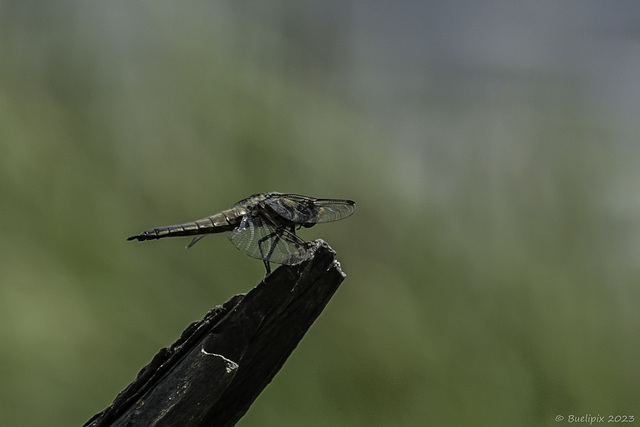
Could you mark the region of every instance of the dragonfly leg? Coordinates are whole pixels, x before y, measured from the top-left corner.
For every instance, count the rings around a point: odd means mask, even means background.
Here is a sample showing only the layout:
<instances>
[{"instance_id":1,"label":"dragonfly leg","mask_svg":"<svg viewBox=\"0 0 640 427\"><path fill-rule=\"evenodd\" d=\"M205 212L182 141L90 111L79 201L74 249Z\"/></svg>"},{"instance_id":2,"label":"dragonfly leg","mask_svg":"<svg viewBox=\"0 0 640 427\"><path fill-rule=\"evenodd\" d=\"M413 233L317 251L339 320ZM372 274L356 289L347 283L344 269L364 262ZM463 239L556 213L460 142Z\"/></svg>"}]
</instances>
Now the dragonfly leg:
<instances>
[{"instance_id":1,"label":"dragonfly leg","mask_svg":"<svg viewBox=\"0 0 640 427\"><path fill-rule=\"evenodd\" d=\"M262 238L258 242L258 246L260 250L262 260L266 268L267 274L271 272L269 261L275 249L281 238L277 230L274 232L269 234ZM263 248L263 243L269 240L275 236L274 241L269 248L267 254L264 253Z\"/></svg>"}]
</instances>

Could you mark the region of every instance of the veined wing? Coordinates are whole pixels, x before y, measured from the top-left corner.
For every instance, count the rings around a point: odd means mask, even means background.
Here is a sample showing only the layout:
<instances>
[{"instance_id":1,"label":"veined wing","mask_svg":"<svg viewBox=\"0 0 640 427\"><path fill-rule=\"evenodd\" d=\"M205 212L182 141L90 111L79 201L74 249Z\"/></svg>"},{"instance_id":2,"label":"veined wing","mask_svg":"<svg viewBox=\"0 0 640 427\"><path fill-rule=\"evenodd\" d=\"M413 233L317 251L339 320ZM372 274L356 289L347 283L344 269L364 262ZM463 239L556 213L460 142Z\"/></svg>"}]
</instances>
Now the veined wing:
<instances>
[{"instance_id":1,"label":"veined wing","mask_svg":"<svg viewBox=\"0 0 640 427\"><path fill-rule=\"evenodd\" d=\"M272 209L275 213L283 218L296 224L312 224L330 222L343 219L353 214L356 209L356 203L350 200L332 199L320 199L294 194L278 194L267 198L264 202L266 206Z\"/></svg>"},{"instance_id":2,"label":"veined wing","mask_svg":"<svg viewBox=\"0 0 640 427\"><path fill-rule=\"evenodd\" d=\"M246 214L238 227L229 234L229 240L239 249L251 257L274 263L288 265L295 265L310 258L313 254L310 245L283 226L277 226L266 218L252 212Z\"/></svg>"}]
</instances>

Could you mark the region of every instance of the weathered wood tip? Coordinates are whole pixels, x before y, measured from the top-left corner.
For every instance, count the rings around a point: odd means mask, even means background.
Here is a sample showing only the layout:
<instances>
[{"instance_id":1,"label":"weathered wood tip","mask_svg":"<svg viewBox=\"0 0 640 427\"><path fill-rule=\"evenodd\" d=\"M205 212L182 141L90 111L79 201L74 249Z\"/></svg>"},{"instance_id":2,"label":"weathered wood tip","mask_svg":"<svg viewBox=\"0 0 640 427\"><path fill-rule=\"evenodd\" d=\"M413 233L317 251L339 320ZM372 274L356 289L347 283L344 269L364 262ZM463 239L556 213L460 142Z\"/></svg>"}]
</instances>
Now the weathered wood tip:
<instances>
[{"instance_id":1,"label":"weathered wood tip","mask_svg":"<svg viewBox=\"0 0 640 427\"><path fill-rule=\"evenodd\" d=\"M89 420L84 427L139 425L151 426L178 425L183 427L202 426L232 426L243 416L260 393L274 377L333 295L345 276L335 258L335 253L326 242L317 239L313 258L295 266L281 266L267 276L248 293L234 296L222 305L214 307L203 319L188 326L177 341L171 347L161 349L148 365L142 368L136 379L116 397L112 405Z\"/></svg>"}]
</instances>

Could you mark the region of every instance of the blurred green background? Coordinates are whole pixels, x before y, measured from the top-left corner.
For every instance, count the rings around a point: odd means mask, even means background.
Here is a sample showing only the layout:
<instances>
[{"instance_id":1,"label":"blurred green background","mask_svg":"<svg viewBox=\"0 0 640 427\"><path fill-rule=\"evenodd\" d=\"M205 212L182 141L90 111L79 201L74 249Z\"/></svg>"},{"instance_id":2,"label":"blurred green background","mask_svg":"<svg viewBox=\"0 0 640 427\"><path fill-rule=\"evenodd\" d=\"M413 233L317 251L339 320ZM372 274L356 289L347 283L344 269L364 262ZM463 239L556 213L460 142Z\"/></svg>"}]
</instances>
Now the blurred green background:
<instances>
[{"instance_id":1,"label":"blurred green background","mask_svg":"<svg viewBox=\"0 0 640 427\"><path fill-rule=\"evenodd\" d=\"M170 345L187 325L233 295L247 291L263 277L263 264L241 254L223 237L208 238L186 252L187 238L137 244L124 239L147 228L206 217L256 192L277 191L356 200L359 211L350 219L300 232L306 240L322 237L336 250L347 279L287 363L241 421L240 426L556 426L556 415L640 415L639 273L640 201L638 194L640 87L640 8L637 2L541 1L485 2L282 1L268 2L54 1L0 1L0 379L0 426L78 426L106 407L161 347Z\"/></svg>"}]
</instances>

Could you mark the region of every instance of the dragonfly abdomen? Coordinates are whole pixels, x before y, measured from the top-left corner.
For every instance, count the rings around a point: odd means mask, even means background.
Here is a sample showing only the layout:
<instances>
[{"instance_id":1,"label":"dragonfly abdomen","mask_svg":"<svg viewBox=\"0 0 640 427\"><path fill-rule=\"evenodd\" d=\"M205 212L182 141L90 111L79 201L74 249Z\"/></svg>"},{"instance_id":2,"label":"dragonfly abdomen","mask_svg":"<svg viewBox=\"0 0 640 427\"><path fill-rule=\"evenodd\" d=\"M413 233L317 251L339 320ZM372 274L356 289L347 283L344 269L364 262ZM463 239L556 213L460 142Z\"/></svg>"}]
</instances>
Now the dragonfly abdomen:
<instances>
[{"instance_id":1,"label":"dragonfly abdomen","mask_svg":"<svg viewBox=\"0 0 640 427\"><path fill-rule=\"evenodd\" d=\"M237 225L236 217L228 214L234 213L230 211L224 211L206 218L186 223L159 227L147 230L137 235L131 236L126 240L136 240L141 241L157 239L166 237L199 235L225 232L233 230Z\"/></svg>"}]
</instances>

